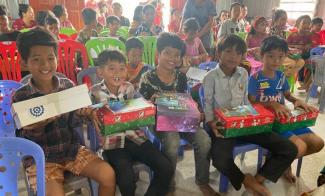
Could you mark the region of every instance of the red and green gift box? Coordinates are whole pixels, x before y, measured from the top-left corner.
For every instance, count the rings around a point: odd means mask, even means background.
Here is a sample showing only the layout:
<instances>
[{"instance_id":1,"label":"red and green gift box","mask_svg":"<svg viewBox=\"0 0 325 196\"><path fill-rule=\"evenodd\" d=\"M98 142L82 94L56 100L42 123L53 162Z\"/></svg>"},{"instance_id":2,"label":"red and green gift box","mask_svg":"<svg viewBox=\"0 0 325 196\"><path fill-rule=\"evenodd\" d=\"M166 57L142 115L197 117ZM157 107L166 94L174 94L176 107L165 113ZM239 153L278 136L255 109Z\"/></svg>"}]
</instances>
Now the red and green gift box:
<instances>
[{"instance_id":1,"label":"red and green gift box","mask_svg":"<svg viewBox=\"0 0 325 196\"><path fill-rule=\"evenodd\" d=\"M155 119L156 109L154 105L142 98L138 98L136 99L132 99L121 102L118 107L115 107L106 105L98 110L97 114L102 122L103 124L100 132L104 135L109 135L121 132L128 130L132 130L151 125L155 125Z\"/></svg>"},{"instance_id":2,"label":"red and green gift box","mask_svg":"<svg viewBox=\"0 0 325 196\"><path fill-rule=\"evenodd\" d=\"M252 105L244 105L229 109L224 108L220 108L215 110L216 119L217 119L223 123L224 129L219 131L225 138L229 138L243 136L258 134L262 133L271 132L274 120L274 114L259 104Z\"/></svg>"},{"instance_id":3,"label":"red and green gift box","mask_svg":"<svg viewBox=\"0 0 325 196\"><path fill-rule=\"evenodd\" d=\"M315 125L318 114L318 111L314 112L307 112L299 108L291 111L291 116L288 118L283 115L280 117L275 119L275 121L273 127L273 131L280 133L287 131L310 127ZM271 109L269 110L275 114L275 112Z\"/></svg>"}]
</instances>

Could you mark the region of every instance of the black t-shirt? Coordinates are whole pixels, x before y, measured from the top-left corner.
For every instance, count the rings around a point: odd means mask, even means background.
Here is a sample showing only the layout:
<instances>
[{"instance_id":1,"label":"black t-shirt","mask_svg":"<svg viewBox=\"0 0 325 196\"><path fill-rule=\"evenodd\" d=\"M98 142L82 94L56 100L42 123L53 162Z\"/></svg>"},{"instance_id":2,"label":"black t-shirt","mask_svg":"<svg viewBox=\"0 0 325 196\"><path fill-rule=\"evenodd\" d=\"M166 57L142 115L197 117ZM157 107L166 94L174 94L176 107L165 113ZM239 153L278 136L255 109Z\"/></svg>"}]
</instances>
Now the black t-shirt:
<instances>
[{"instance_id":1,"label":"black t-shirt","mask_svg":"<svg viewBox=\"0 0 325 196\"><path fill-rule=\"evenodd\" d=\"M17 31L14 31L10 33L0 33L0 39L1 43L3 41L16 41L18 36L21 32Z\"/></svg>"}]
</instances>

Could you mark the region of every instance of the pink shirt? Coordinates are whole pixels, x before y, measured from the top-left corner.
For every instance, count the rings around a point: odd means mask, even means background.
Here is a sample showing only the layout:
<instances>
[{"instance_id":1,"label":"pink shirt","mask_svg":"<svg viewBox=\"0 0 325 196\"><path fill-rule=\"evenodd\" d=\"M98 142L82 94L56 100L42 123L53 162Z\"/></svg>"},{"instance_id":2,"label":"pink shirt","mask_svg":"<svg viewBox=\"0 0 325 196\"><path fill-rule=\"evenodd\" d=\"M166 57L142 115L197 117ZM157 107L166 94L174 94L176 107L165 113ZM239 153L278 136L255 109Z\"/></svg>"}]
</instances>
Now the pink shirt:
<instances>
[{"instance_id":1,"label":"pink shirt","mask_svg":"<svg viewBox=\"0 0 325 196\"><path fill-rule=\"evenodd\" d=\"M248 38L248 42L247 45L248 43L248 48L251 48L260 47L262 42L267 36L268 35L266 35L261 37L259 36L250 36L249 40Z\"/></svg>"}]
</instances>

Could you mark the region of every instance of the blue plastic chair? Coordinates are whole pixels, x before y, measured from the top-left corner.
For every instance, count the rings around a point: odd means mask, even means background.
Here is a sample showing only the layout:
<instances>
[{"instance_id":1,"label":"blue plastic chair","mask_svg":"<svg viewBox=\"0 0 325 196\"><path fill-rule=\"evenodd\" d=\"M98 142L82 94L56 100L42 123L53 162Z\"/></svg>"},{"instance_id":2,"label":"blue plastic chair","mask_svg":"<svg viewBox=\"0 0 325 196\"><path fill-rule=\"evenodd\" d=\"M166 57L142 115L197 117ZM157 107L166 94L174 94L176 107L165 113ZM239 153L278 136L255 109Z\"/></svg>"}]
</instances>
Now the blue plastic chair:
<instances>
[{"instance_id":1,"label":"blue plastic chair","mask_svg":"<svg viewBox=\"0 0 325 196\"><path fill-rule=\"evenodd\" d=\"M0 166L1 170L0 173L0 195L9 195L18 196L18 187L17 183L19 174L19 169L21 160L26 156L32 156L36 164L37 172L37 196L45 196L45 162L44 153L41 147L35 143L29 140L23 138L13 137L0 137Z\"/></svg>"},{"instance_id":2,"label":"blue plastic chair","mask_svg":"<svg viewBox=\"0 0 325 196\"><path fill-rule=\"evenodd\" d=\"M208 71L215 68L216 67L218 63L214 61L210 61L212 62L206 62L202 63L199 65L199 69L207 70Z\"/></svg>"},{"instance_id":3,"label":"blue plastic chair","mask_svg":"<svg viewBox=\"0 0 325 196\"><path fill-rule=\"evenodd\" d=\"M22 86L22 84L18 82L10 80L0 80L0 110L1 114L0 121L0 137L14 137L15 135L15 128L14 121L12 117L11 109L12 101L12 96L15 90Z\"/></svg>"}]
</instances>

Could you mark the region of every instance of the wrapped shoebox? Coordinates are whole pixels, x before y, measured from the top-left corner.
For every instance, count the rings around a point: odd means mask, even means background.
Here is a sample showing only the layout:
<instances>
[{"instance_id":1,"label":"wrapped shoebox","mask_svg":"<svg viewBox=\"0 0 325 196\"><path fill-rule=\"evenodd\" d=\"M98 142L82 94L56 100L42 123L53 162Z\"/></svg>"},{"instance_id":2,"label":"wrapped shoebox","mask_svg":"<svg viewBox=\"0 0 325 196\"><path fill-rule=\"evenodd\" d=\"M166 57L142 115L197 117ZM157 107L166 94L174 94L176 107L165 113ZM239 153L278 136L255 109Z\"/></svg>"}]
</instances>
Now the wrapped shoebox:
<instances>
[{"instance_id":1,"label":"wrapped shoebox","mask_svg":"<svg viewBox=\"0 0 325 196\"><path fill-rule=\"evenodd\" d=\"M288 118L284 116L284 115L279 118L275 119L274 126L273 124L273 129L274 131L279 133L287 131L310 127L315 125L318 114L318 110L317 112L306 112L303 110L299 108L291 111L291 116ZM269 110L272 111L273 113L273 110Z\"/></svg>"},{"instance_id":2,"label":"wrapped shoebox","mask_svg":"<svg viewBox=\"0 0 325 196\"><path fill-rule=\"evenodd\" d=\"M157 106L157 119L156 130L159 131L187 132L195 132L199 126L200 122L200 113L197 107L197 104L192 98L189 94L181 93L166 93L158 97L155 102Z\"/></svg>"},{"instance_id":3,"label":"wrapped shoebox","mask_svg":"<svg viewBox=\"0 0 325 196\"><path fill-rule=\"evenodd\" d=\"M155 125L155 119L156 109L154 105L142 98L138 98L136 99L132 99L125 101L121 102L117 102L113 104L106 105L98 110L97 114L103 123L101 130L103 135L110 135L116 133L123 132L127 130L131 130L136 129L150 125Z\"/></svg>"},{"instance_id":4,"label":"wrapped shoebox","mask_svg":"<svg viewBox=\"0 0 325 196\"><path fill-rule=\"evenodd\" d=\"M56 116L76 110L82 108L86 107L91 105L91 100L88 93L88 89L86 84L74 87L58 92L34 98L12 104L12 111L16 126L18 129Z\"/></svg>"},{"instance_id":5,"label":"wrapped shoebox","mask_svg":"<svg viewBox=\"0 0 325 196\"><path fill-rule=\"evenodd\" d=\"M274 115L270 111L266 109L260 104L254 105L246 105L240 106L230 109L221 108L215 110L216 119L224 123L224 129L220 131L222 135L226 138L236 137L256 134L268 132L272 132L272 127L274 120Z\"/></svg>"}]
</instances>

